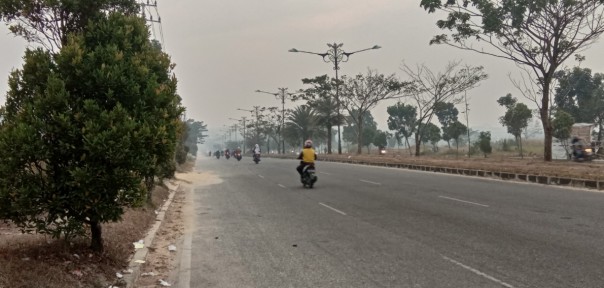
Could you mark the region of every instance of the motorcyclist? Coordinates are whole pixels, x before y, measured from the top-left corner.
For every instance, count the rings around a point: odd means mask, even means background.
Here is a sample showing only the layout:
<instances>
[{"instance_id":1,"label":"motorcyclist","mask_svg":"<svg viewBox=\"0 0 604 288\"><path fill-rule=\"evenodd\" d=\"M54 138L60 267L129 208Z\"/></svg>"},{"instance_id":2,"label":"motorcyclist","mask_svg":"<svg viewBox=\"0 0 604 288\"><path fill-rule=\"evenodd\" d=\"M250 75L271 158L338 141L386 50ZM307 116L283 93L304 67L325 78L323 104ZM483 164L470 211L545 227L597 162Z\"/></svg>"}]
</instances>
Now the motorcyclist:
<instances>
[{"instance_id":1,"label":"motorcyclist","mask_svg":"<svg viewBox=\"0 0 604 288\"><path fill-rule=\"evenodd\" d=\"M296 169L302 178L304 167L305 167L309 165L314 165L315 160L317 159L317 155L313 148L312 149L313 144L311 139L305 141L303 150L299 153L298 159L301 160L299 165Z\"/></svg>"},{"instance_id":2,"label":"motorcyclist","mask_svg":"<svg viewBox=\"0 0 604 288\"><path fill-rule=\"evenodd\" d=\"M255 146L253 150L254 155L258 155L259 156L261 152L260 146L257 144L255 144Z\"/></svg>"},{"instance_id":3,"label":"motorcyclist","mask_svg":"<svg viewBox=\"0 0 604 288\"><path fill-rule=\"evenodd\" d=\"M234 150L234 152L236 155L240 155L241 153L241 149L242 148L238 147Z\"/></svg>"}]
</instances>

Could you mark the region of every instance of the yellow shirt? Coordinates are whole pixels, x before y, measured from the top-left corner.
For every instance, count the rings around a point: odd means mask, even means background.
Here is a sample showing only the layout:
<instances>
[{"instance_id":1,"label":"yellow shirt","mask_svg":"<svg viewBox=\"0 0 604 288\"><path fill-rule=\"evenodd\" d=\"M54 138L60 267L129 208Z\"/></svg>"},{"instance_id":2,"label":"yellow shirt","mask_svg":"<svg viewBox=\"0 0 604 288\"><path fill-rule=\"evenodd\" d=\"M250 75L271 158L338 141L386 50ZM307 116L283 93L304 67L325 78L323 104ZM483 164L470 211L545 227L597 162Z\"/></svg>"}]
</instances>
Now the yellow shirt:
<instances>
[{"instance_id":1,"label":"yellow shirt","mask_svg":"<svg viewBox=\"0 0 604 288\"><path fill-rule=\"evenodd\" d=\"M314 163L316 156L314 149L310 148L304 148L302 151L302 161L308 163Z\"/></svg>"}]
</instances>

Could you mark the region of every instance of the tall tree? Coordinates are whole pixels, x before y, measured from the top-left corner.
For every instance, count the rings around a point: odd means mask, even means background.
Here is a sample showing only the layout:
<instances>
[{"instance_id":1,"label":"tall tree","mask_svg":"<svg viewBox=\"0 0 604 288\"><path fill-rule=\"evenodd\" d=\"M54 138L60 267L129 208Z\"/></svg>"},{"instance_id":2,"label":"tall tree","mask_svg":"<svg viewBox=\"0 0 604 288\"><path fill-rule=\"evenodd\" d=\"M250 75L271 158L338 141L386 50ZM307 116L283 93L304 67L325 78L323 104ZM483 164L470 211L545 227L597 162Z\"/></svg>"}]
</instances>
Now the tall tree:
<instances>
[{"instance_id":1,"label":"tall tree","mask_svg":"<svg viewBox=\"0 0 604 288\"><path fill-rule=\"evenodd\" d=\"M532 117L532 112L526 105L522 103L518 103L516 98L512 97L511 93L506 95L507 96L500 97L497 101L500 105L506 107L506 112L504 116L500 117L500 123L507 128L508 133L512 134L515 138L519 148L520 152L520 156L523 157L522 144L522 133L524 129L528 127L529 121Z\"/></svg>"},{"instance_id":2,"label":"tall tree","mask_svg":"<svg viewBox=\"0 0 604 288\"><path fill-rule=\"evenodd\" d=\"M447 131L446 132L451 138L451 139L455 141L456 147L456 156L458 156L459 148L459 144L463 135L466 135L467 129L466 125L465 125L458 121L456 121L447 127ZM443 131L444 135L445 131Z\"/></svg>"},{"instance_id":3,"label":"tall tree","mask_svg":"<svg viewBox=\"0 0 604 288\"><path fill-rule=\"evenodd\" d=\"M538 87L539 95L534 95L538 107L545 135L544 148L544 161L552 161L552 126L550 116L551 87L556 72L568 58L595 43L604 30L604 0L560 0L538 1L475 0L421 0L420 5L430 13L440 10L448 13L447 18L437 21L437 27L450 32L450 37L446 34L436 35L429 44L443 44L511 61L521 66L531 75L530 79L534 79L532 84Z\"/></svg>"},{"instance_id":4,"label":"tall tree","mask_svg":"<svg viewBox=\"0 0 604 288\"><path fill-rule=\"evenodd\" d=\"M558 109L554 115L554 118L552 122L553 128L554 128L553 133L553 137L557 139L565 150L567 156L569 159L571 154L569 150L569 141L571 134L572 127L575 122L574 118L568 113L560 109Z\"/></svg>"},{"instance_id":5,"label":"tall tree","mask_svg":"<svg viewBox=\"0 0 604 288\"><path fill-rule=\"evenodd\" d=\"M0 0L0 20L6 22L10 30L14 35L23 37L29 42L41 45L47 49L55 52L67 43L69 34L83 31L90 21L94 21L105 16L106 13L117 12L132 15L137 14L139 8L135 0L97 0L93 1L71 0Z\"/></svg>"},{"instance_id":6,"label":"tall tree","mask_svg":"<svg viewBox=\"0 0 604 288\"><path fill-rule=\"evenodd\" d=\"M318 118L313 109L306 105L301 105L293 109L289 114L287 118L287 122L285 123L284 136L286 140L294 147L302 145L305 140L323 136L322 133L321 128L318 123Z\"/></svg>"},{"instance_id":7,"label":"tall tree","mask_svg":"<svg viewBox=\"0 0 604 288\"><path fill-rule=\"evenodd\" d=\"M360 74L353 78L343 77L344 84L342 88L342 96L345 109L352 115L352 111L357 111L356 116L351 118L357 126L359 131L357 143L362 143L363 135L363 130L364 118L365 113L371 110L381 101L390 99L401 98L400 92L408 83L399 82L394 75L386 76L382 74L378 74L377 71L369 70L366 75ZM357 149L357 153L360 154L362 153L360 144Z\"/></svg>"},{"instance_id":8,"label":"tall tree","mask_svg":"<svg viewBox=\"0 0 604 288\"><path fill-rule=\"evenodd\" d=\"M9 219L27 231L37 231L55 236L83 234L85 225L90 227L92 248L98 251L103 249L101 223L120 220L125 207L140 205L149 191L141 184L145 178L158 175L168 160L173 161L182 108L176 90L176 79L172 77L170 58L151 46L146 25L142 19L113 13L92 23L80 33L71 36L57 55L40 49L26 51L23 68L11 74L7 99L0 126L0 206L0 218Z\"/></svg>"},{"instance_id":9,"label":"tall tree","mask_svg":"<svg viewBox=\"0 0 604 288\"><path fill-rule=\"evenodd\" d=\"M429 123L425 125L420 128L425 130L421 133L423 137L422 143L431 143L433 147L433 152L437 152L438 150L438 145L437 147L438 142L442 139L441 136L441 131L439 127L432 123Z\"/></svg>"},{"instance_id":10,"label":"tall tree","mask_svg":"<svg viewBox=\"0 0 604 288\"><path fill-rule=\"evenodd\" d=\"M456 103L460 101L460 94L477 86L483 80L488 77L483 71L483 67L460 66L460 62L449 62L443 72L435 73L424 65L419 65L414 69L404 64L402 69L414 84L407 89L411 94L417 109L417 117L416 126L414 130L416 134L415 140L416 144L416 150L415 155L420 157L420 145L422 142L422 127L428 123L431 123L436 108L443 103Z\"/></svg>"},{"instance_id":11,"label":"tall tree","mask_svg":"<svg viewBox=\"0 0 604 288\"><path fill-rule=\"evenodd\" d=\"M350 115L346 117L347 126L344 126L343 133L343 138L344 140L362 147L367 147L372 144L374 138L377 131L377 124L375 121L373 116L370 111L366 111L362 117L364 122L362 126L357 125L354 119L358 118L358 110L353 110ZM363 133L360 133L359 129L363 129ZM361 142L359 142L359 135L361 135Z\"/></svg>"},{"instance_id":12,"label":"tall tree","mask_svg":"<svg viewBox=\"0 0 604 288\"><path fill-rule=\"evenodd\" d=\"M312 87L302 90L305 93L299 97L307 100L307 105L313 108L318 118L318 123L324 127L327 137L327 153L332 154L332 127L340 124L344 124L344 116L339 113L337 109L338 105L335 96L335 87L334 83L335 79L332 79L326 75L313 78L308 78L302 79L303 84L308 85L312 85Z\"/></svg>"},{"instance_id":13,"label":"tall tree","mask_svg":"<svg viewBox=\"0 0 604 288\"><path fill-rule=\"evenodd\" d=\"M448 127L453 123L458 121L458 116L459 112L453 103L449 103L439 102L435 107L435 113L441 125L442 131L442 136L441 134L442 140L447 142L449 149L450 147L450 141L452 138L448 133Z\"/></svg>"},{"instance_id":14,"label":"tall tree","mask_svg":"<svg viewBox=\"0 0 604 288\"><path fill-rule=\"evenodd\" d=\"M411 150L411 147L409 143L409 139L415 131L417 118L417 111L416 107L399 102L392 106L387 107L387 112L389 116L387 121L389 129L394 131L398 139L404 136L407 147Z\"/></svg>"},{"instance_id":15,"label":"tall tree","mask_svg":"<svg viewBox=\"0 0 604 288\"><path fill-rule=\"evenodd\" d=\"M555 74L559 85L555 91L555 100L557 107L569 113L578 122L595 123L599 126L598 141L602 140L604 124L604 74L600 73L596 73L592 75L592 69L576 67L571 70L562 70Z\"/></svg>"}]
</instances>

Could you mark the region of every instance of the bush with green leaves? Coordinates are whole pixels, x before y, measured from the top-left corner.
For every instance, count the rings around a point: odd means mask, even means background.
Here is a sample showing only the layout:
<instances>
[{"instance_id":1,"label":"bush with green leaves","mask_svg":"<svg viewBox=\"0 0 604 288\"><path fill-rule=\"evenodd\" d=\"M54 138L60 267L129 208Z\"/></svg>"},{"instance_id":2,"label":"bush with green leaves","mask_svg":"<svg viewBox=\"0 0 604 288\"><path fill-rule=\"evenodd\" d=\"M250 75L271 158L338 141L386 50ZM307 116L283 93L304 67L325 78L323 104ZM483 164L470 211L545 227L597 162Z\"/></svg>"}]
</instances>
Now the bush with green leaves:
<instances>
[{"instance_id":1,"label":"bush with green leaves","mask_svg":"<svg viewBox=\"0 0 604 288\"><path fill-rule=\"evenodd\" d=\"M180 115L183 111L176 90L176 80L172 75L173 66L168 56L150 43L144 20L113 13L91 23L80 33L70 35L66 44L55 54L39 49L26 51L23 68L10 74L8 97L0 115L0 184L0 219L9 219L25 231L36 231L58 237L84 234L86 226L90 228L92 249L103 250L101 223L120 220L125 208L141 205L149 191L148 180L169 173L174 159Z\"/></svg>"}]
</instances>

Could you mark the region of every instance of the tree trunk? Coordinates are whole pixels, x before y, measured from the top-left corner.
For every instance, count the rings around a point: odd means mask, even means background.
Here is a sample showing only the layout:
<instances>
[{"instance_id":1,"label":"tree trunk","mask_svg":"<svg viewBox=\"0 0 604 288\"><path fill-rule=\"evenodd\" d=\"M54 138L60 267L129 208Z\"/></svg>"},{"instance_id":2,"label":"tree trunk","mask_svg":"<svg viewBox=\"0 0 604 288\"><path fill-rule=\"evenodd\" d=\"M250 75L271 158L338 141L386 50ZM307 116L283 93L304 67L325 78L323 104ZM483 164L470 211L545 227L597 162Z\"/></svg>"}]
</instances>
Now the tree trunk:
<instances>
[{"instance_id":1,"label":"tree trunk","mask_svg":"<svg viewBox=\"0 0 604 288\"><path fill-rule=\"evenodd\" d=\"M522 160L523 158L523 153L522 140L521 133L518 137L518 141L520 150L520 154Z\"/></svg>"},{"instance_id":2,"label":"tree trunk","mask_svg":"<svg viewBox=\"0 0 604 288\"><path fill-rule=\"evenodd\" d=\"M363 117L361 116L359 116L357 120L358 135L357 136L357 154L362 154L363 138L362 139L363 133ZM359 110L359 114L362 115L362 114Z\"/></svg>"},{"instance_id":3,"label":"tree trunk","mask_svg":"<svg viewBox=\"0 0 604 288\"><path fill-rule=\"evenodd\" d=\"M329 124L327 127L327 152L328 154L332 154L332 128Z\"/></svg>"},{"instance_id":4,"label":"tree trunk","mask_svg":"<svg viewBox=\"0 0 604 288\"><path fill-rule=\"evenodd\" d=\"M420 156L421 142L421 138L419 133L416 133L415 144L416 145L415 150L415 156L418 157Z\"/></svg>"},{"instance_id":5,"label":"tree trunk","mask_svg":"<svg viewBox=\"0 0 604 288\"><path fill-rule=\"evenodd\" d=\"M103 246L102 233L102 228L100 223L96 221L91 221L90 223L91 235L91 249L96 252L103 252L104 248Z\"/></svg>"},{"instance_id":6,"label":"tree trunk","mask_svg":"<svg viewBox=\"0 0 604 288\"><path fill-rule=\"evenodd\" d=\"M458 158L459 146L459 139L456 139L456 158Z\"/></svg>"},{"instance_id":7,"label":"tree trunk","mask_svg":"<svg viewBox=\"0 0 604 288\"><path fill-rule=\"evenodd\" d=\"M544 134L544 161L552 161L552 150L553 134L553 130L550 119L549 112L549 102L550 92L551 76L545 74L543 81L543 88L542 105L540 109L540 114L543 126Z\"/></svg>"},{"instance_id":8,"label":"tree trunk","mask_svg":"<svg viewBox=\"0 0 604 288\"><path fill-rule=\"evenodd\" d=\"M408 138L409 137L405 137L407 146L411 157L412 156L413 156L412 152Z\"/></svg>"}]
</instances>

